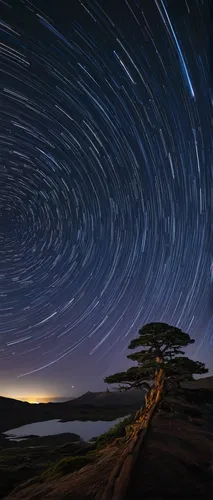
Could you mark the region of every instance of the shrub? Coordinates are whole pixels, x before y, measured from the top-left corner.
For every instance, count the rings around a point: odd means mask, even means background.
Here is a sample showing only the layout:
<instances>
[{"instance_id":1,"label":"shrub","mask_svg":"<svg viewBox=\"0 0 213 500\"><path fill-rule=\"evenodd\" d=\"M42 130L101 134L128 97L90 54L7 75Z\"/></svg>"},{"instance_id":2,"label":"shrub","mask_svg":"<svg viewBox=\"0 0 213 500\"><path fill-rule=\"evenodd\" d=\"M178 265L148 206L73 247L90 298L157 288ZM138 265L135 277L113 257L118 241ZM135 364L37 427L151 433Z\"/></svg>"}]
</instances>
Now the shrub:
<instances>
[{"instance_id":1,"label":"shrub","mask_svg":"<svg viewBox=\"0 0 213 500\"><path fill-rule=\"evenodd\" d=\"M117 438L124 437L126 434L126 429L125 431L126 426L130 424L131 423L133 419L133 415L127 417L115 425L105 433L99 436L96 441L96 445L98 449L110 443Z\"/></svg>"}]
</instances>

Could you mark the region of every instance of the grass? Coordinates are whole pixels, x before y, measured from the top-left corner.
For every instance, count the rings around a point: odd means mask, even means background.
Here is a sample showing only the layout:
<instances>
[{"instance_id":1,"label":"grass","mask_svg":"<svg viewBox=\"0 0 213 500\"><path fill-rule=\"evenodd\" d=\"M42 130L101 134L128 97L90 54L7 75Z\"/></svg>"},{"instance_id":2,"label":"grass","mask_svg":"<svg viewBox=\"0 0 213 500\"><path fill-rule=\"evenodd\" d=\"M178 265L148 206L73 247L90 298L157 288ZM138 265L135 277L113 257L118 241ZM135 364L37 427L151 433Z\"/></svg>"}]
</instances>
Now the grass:
<instances>
[{"instance_id":1,"label":"grass","mask_svg":"<svg viewBox=\"0 0 213 500\"><path fill-rule=\"evenodd\" d=\"M105 433L99 436L96 441L96 445L97 449L99 449L105 446L110 443L115 439L117 438L124 437L126 434L126 429L125 431L126 426L130 424L131 423L133 419L133 415L130 415L115 425Z\"/></svg>"},{"instance_id":2,"label":"grass","mask_svg":"<svg viewBox=\"0 0 213 500\"><path fill-rule=\"evenodd\" d=\"M55 463L49 467L42 473L42 477L49 478L57 476L62 476L73 472L87 465L95 460L96 456L96 451L110 443L114 440L118 438L123 437L126 435L125 427L132 422L133 417L132 415L127 417L120 422L115 425L105 433L99 436L94 444L96 449L90 450L92 449L86 450L85 447L86 454L82 455L78 455L70 457L66 457L62 458L59 462Z\"/></svg>"},{"instance_id":3,"label":"grass","mask_svg":"<svg viewBox=\"0 0 213 500\"><path fill-rule=\"evenodd\" d=\"M29 496L25 489L29 487L29 495L40 500L47 494L53 498L68 499L66 487L70 494L70 498L86 498L91 500L93 493L107 483L111 471L116 465L120 451L126 442L125 437L128 432L126 428L133 421L134 413L114 426L107 432L98 437L93 443L77 442L72 443L64 436L54 441L54 437L40 446L31 449L27 443L22 447L0 450L0 498L5 496L12 492L11 496L20 500ZM207 398L204 391L192 391L183 391L183 394L172 396L164 401L156 418L158 433L154 432L151 445L154 451L146 457L145 463L150 460L151 471L149 475L157 474L155 455L157 451L160 455L160 460L165 459L166 466L170 467L170 462L175 461L172 471L176 474L176 461L182 475L181 464L186 462L187 473L185 479L188 483L188 469L193 461L194 446L198 440L196 460L208 462L207 450L202 454L200 443L204 440L209 441L205 435L205 423L202 411L203 402L211 401L212 395ZM191 472L193 485L199 471ZM90 464L92 465L79 473L77 471ZM139 480L142 473L140 464L138 474ZM163 452L168 440L168 451ZM198 400L196 407L190 401ZM153 483L146 488L154 488ZM200 429L195 430L199 423ZM174 451L178 455L174 457ZM163 474L161 470L160 479ZM64 494L60 488L64 489ZM168 456L168 460L164 455Z\"/></svg>"},{"instance_id":4,"label":"grass","mask_svg":"<svg viewBox=\"0 0 213 500\"><path fill-rule=\"evenodd\" d=\"M1 476L0 485L0 497L3 498L11 492L17 485L26 481L33 478L32 477L35 475L40 473L39 469L35 470L31 465L24 464L26 465L17 465L16 467L10 468L5 467L1 467L0 472L0 478Z\"/></svg>"},{"instance_id":5,"label":"grass","mask_svg":"<svg viewBox=\"0 0 213 500\"><path fill-rule=\"evenodd\" d=\"M15 489L19 488L28 481L28 485L44 481L49 478L60 477L78 470L88 464L92 463L96 458L96 454L99 449L110 443L115 439L120 437L125 436L125 425L128 425L133 417L127 417L104 434L100 436L92 443L87 443L83 441L76 441L76 435L64 435L50 436L42 438L31 438L28 442L22 443L11 444L11 447L4 447L0 448L0 498L3 498ZM75 441L67 441L72 438Z\"/></svg>"},{"instance_id":6,"label":"grass","mask_svg":"<svg viewBox=\"0 0 213 500\"><path fill-rule=\"evenodd\" d=\"M0 498L3 498L11 492L15 488L27 481L33 481L37 482L44 472L55 468L56 473L62 474L64 469L66 472L66 461L70 461L71 455L73 458L80 457L73 466L80 467L80 459L89 451L94 448L95 444L88 445L88 443L80 442L68 442L65 444L62 438L62 444L59 445L59 435L57 438L53 437L43 446L38 445L32 448L25 443L25 447L16 445L10 448L0 448Z\"/></svg>"},{"instance_id":7,"label":"grass","mask_svg":"<svg viewBox=\"0 0 213 500\"><path fill-rule=\"evenodd\" d=\"M73 472L80 469L85 466L89 464L93 461L95 457L90 455L83 455L85 456L66 457L62 458L59 462L55 463L42 473L42 477L49 478L53 478L57 476L61 476L72 473Z\"/></svg>"}]
</instances>

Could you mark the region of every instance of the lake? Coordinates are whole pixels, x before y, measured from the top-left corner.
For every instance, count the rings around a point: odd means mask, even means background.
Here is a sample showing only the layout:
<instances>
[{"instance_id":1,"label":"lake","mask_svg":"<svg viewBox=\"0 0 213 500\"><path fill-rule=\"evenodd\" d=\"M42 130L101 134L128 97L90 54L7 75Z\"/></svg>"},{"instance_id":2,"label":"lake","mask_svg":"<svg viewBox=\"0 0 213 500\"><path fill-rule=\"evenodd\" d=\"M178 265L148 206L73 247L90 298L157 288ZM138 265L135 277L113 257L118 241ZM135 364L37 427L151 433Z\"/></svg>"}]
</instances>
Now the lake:
<instances>
[{"instance_id":1,"label":"lake","mask_svg":"<svg viewBox=\"0 0 213 500\"><path fill-rule=\"evenodd\" d=\"M62 422L59 420L51 420L33 423L7 431L3 434L10 440L20 440L25 438L31 435L35 435L40 437L65 433L72 433L80 435L83 440L88 441L95 437L100 435L108 431L113 426L121 421L127 417L122 417L112 421L74 421Z\"/></svg>"}]
</instances>

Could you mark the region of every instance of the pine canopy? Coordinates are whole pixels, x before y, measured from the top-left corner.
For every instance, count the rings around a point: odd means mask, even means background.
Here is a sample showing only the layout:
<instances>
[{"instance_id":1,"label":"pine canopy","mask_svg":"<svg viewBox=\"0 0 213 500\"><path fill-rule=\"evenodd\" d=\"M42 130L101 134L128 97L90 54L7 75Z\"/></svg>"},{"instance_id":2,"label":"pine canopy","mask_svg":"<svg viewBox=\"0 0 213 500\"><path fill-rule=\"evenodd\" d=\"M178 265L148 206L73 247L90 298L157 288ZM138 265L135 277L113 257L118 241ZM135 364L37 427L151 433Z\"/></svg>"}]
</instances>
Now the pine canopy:
<instances>
[{"instance_id":1,"label":"pine canopy","mask_svg":"<svg viewBox=\"0 0 213 500\"><path fill-rule=\"evenodd\" d=\"M131 341L128 347L131 350L142 348L142 349L126 356L133 361L137 362L137 366L133 366L126 371L114 374L105 378L105 382L109 384L117 383L122 384L122 388L128 389L132 387L146 387L148 381L153 386L160 369L164 374L165 387L171 387L179 385L183 380L193 380L193 374L203 374L209 372L203 363L189 359L188 357L183 356L184 352L182 349L195 342L189 335L178 328L164 323L151 323L143 326L139 331L139 336Z\"/></svg>"}]
</instances>

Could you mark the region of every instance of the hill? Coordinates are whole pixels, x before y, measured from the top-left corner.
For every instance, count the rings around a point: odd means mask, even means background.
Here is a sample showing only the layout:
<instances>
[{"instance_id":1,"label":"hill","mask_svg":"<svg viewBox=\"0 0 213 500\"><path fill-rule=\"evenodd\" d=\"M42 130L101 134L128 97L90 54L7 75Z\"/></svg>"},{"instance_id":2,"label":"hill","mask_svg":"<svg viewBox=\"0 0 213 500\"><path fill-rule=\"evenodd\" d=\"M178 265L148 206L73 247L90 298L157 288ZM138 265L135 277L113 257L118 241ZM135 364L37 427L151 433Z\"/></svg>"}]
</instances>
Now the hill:
<instances>
[{"instance_id":1,"label":"hill","mask_svg":"<svg viewBox=\"0 0 213 500\"><path fill-rule=\"evenodd\" d=\"M7 398L0 397L0 433L34 422L45 421L56 419L63 421L79 420L84 421L88 420L92 421L105 420L110 421L126 415L133 411L136 411L139 407L143 405L143 391L131 391L129 393L106 392L95 393L89 392L73 400L62 402L32 404ZM0 434L0 443L6 445L6 441L4 436Z\"/></svg>"},{"instance_id":2,"label":"hill","mask_svg":"<svg viewBox=\"0 0 213 500\"><path fill-rule=\"evenodd\" d=\"M209 377L200 378L191 382L186 383L182 384L183 386L191 389L206 389L213 390L213 376L209 376Z\"/></svg>"},{"instance_id":3,"label":"hill","mask_svg":"<svg viewBox=\"0 0 213 500\"><path fill-rule=\"evenodd\" d=\"M179 500L208 500L212 499L212 438L213 434L212 405L192 403L180 396L166 399L165 404L154 416L145 441L139 450L134 467L129 478L129 483L126 493L122 498L126 500L156 499ZM63 459L51 468L50 472L34 477L24 484L20 484L5 500L24 500L41 499L64 500L70 498L74 500L99 500L104 497L105 491L109 484L126 445L126 438L117 435L117 439L107 443L103 448L95 448L84 456L84 461L79 468L73 469L72 460L69 464ZM126 468L123 472L123 479L127 473Z\"/></svg>"},{"instance_id":4,"label":"hill","mask_svg":"<svg viewBox=\"0 0 213 500\"><path fill-rule=\"evenodd\" d=\"M92 392L88 392L77 398L69 401L58 403L48 403L32 404L25 402L15 400L10 398L0 397L0 433L29 423L55 419L64 421L81 420L112 420L126 415L139 409L143 404L144 393L140 390L133 389L133 390L121 392L114 391ZM213 377L206 377L183 385L191 389L205 388L213 391ZM0 442L5 440L4 436L0 435Z\"/></svg>"},{"instance_id":5,"label":"hill","mask_svg":"<svg viewBox=\"0 0 213 500\"><path fill-rule=\"evenodd\" d=\"M144 394L142 390L138 389L135 389L123 392L114 391L114 392L109 391L97 392L91 392L89 391L77 398L68 402L71 406L85 406L89 405L97 407L114 406L125 406L139 404L143 404Z\"/></svg>"},{"instance_id":6,"label":"hill","mask_svg":"<svg viewBox=\"0 0 213 500\"><path fill-rule=\"evenodd\" d=\"M46 403L42 402L37 405L30 403L6 397L0 396L0 413L5 410L20 409L26 409L38 407L46 407L46 408L54 402L54 405L84 406L91 405L96 407L128 405L142 403L143 401L143 391L138 389L133 389L131 390L122 392L112 391L93 392L89 391L78 397L64 400L64 398L56 398L52 403ZM189 382L182 384L182 386L192 389L198 389L203 388L213 390L213 375L208 377L205 377Z\"/></svg>"},{"instance_id":7,"label":"hill","mask_svg":"<svg viewBox=\"0 0 213 500\"><path fill-rule=\"evenodd\" d=\"M10 398L0 396L0 412L4 411L11 411L14 409L27 409L46 408L51 407L54 402L54 407L57 405L81 407L86 405L98 407L110 406L125 406L143 403L143 391L138 389L134 389L129 391L121 392L113 391L91 392L89 391L80 396L76 398L72 398L65 401L64 402L64 398L58 398L53 401L48 403L42 402L36 404L25 402Z\"/></svg>"},{"instance_id":8,"label":"hill","mask_svg":"<svg viewBox=\"0 0 213 500\"><path fill-rule=\"evenodd\" d=\"M8 409L8 411L13 409L22 408L26 407L25 408L29 407L30 403L21 401L14 399L1 396L0 397L0 412Z\"/></svg>"}]
</instances>

